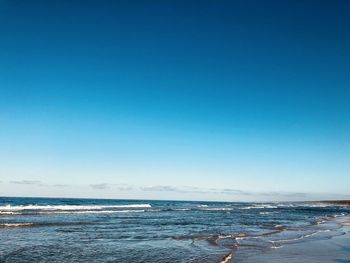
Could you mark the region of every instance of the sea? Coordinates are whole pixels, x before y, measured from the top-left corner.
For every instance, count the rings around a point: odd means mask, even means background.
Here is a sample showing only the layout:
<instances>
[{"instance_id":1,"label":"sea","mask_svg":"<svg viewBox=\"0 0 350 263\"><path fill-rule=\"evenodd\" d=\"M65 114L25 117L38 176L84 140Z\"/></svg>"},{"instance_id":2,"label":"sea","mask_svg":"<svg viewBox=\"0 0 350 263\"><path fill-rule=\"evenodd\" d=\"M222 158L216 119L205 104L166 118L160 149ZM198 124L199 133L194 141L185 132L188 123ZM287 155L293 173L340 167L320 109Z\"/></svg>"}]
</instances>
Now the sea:
<instances>
[{"instance_id":1,"label":"sea","mask_svg":"<svg viewBox=\"0 0 350 263\"><path fill-rule=\"evenodd\" d=\"M240 252L239 262L244 262L244 258L268 251L312 240L330 239L343 234L340 224L334 218L349 215L350 207L314 202L276 202L266 203L169 201L139 200L76 199L58 198L28 198L0 197L0 262L175 262L229 262Z\"/></svg>"}]
</instances>

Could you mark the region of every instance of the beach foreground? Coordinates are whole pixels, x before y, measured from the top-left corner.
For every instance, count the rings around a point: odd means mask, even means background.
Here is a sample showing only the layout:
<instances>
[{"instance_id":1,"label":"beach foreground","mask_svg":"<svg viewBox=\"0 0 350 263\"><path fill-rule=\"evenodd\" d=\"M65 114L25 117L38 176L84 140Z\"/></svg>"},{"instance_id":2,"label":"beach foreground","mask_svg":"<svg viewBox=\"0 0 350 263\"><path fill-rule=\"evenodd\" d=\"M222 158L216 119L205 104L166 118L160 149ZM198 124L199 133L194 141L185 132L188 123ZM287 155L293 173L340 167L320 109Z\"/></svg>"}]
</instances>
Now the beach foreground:
<instances>
[{"instance_id":1,"label":"beach foreground","mask_svg":"<svg viewBox=\"0 0 350 263\"><path fill-rule=\"evenodd\" d=\"M349 262L350 256L349 222L350 206L329 204L319 202L245 203L131 200L122 200L43 198L0 198L0 262L134 262L176 263L249 262Z\"/></svg>"},{"instance_id":2,"label":"beach foreground","mask_svg":"<svg viewBox=\"0 0 350 263\"><path fill-rule=\"evenodd\" d=\"M282 263L280 262L297 263L327 263L333 262L342 263L350 263L350 221L344 223L341 229L341 235L325 239L308 241L300 243L293 244L275 249L265 251L265 252L254 254L254 251L249 251L249 248L241 248L236 254L233 260L228 262L235 262L254 263L258 262L263 263Z\"/></svg>"}]
</instances>

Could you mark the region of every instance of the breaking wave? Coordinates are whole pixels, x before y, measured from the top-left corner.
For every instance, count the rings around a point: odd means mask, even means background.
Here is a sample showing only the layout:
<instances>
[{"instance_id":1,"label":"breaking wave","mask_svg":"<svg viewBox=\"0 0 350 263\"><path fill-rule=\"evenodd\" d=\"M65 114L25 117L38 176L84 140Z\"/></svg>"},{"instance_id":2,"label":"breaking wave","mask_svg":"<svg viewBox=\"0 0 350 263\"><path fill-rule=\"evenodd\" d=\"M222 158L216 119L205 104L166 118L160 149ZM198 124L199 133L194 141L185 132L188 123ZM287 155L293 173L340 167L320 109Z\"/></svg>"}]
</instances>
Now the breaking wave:
<instances>
[{"instance_id":1,"label":"breaking wave","mask_svg":"<svg viewBox=\"0 0 350 263\"><path fill-rule=\"evenodd\" d=\"M90 211L95 210L110 209L131 208L151 208L151 204L129 204L125 205L24 205L14 206L8 205L4 206L0 206L0 212L2 213L6 213L10 214L16 211L31 210L39 210L44 211L61 210L65 211L74 210L85 210Z\"/></svg>"},{"instance_id":2,"label":"breaking wave","mask_svg":"<svg viewBox=\"0 0 350 263\"><path fill-rule=\"evenodd\" d=\"M33 226L33 223L2 223L1 225L0 223L0 227L4 227L2 228L7 227L28 227Z\"/></svg>"}]
</instances>

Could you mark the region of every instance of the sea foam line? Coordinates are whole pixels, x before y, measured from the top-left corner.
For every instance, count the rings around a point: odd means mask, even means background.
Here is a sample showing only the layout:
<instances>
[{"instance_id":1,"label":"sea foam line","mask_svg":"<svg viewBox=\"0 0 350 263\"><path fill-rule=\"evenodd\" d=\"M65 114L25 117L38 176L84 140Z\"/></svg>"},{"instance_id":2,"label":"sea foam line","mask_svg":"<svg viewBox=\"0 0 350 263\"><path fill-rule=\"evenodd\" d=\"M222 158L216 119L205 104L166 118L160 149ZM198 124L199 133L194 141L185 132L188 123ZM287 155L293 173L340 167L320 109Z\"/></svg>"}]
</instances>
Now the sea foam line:
<instances>
[{"instance_id":1,"label":"sea foam line","mask_svg":"<svg viewBox=\"0 0 350 263\"><path fill-rule=\"evenodd\" d=\"M242 210L257 209L275 209L279 207L272 205L252 205L254 206L249 206L240 208L238 208Z\"/></svg>"},{"instance_id":2,"label":"sea foam line","mask_svg":"<svg viewBox=\"0 0 350 263\"><path fill-rule=\"evenodd\" d=\"M123 213L134 213L145 212L145 210L85 210L83 211L48 211L38 212L38 214L106 214Z\"/></svg>"},{"instance_id":3,"label":"sea foam line","mask_svg":"<svg viewBox=\"0 0 350 263\"><path fill-rule=\"evenodd\" d=\"M233 209L234 208L220 207L214 207L210 208L200 208L200 210L205 211L232 211Z\"/></svg>"},{"instance_id":4,"label":"sea foam line","mask_svg":"<svg viewBox=\"0 0 350 263\"><path fill-rule=\"evenodd\" d=\"M0 206L0 210L1 212L5 211L9 211L34 210L98 210L103 209L124 208L151 208L151 204L130 204L126 205L26 205L14 206L8 205L4 206Z\"/></svg>"},{"instance_id":5,"label":"sea foam line","mask_svg":"<svg viewBox=\"0 0 350 263\"><path fill-rule=\"evenodd\" d=\"M0 227L28 227L33 225L33 223L2 223L4 224L0 224Z\"/></svg>"},{"instance_id":6,"label":"sea foam line","mask_svg":"<svg viewBox=\"0 0 350 263\"><path fill-rule=\"evenodd\" d=\"M332 231L328 229L327 229L325 230L319 230L309 234L306 234L296 238L287 239L279 240L269 240L270 243L280 243L291 242L300 240L319 234L317 233L328 232Z\"/></svg>"}]
</instances>

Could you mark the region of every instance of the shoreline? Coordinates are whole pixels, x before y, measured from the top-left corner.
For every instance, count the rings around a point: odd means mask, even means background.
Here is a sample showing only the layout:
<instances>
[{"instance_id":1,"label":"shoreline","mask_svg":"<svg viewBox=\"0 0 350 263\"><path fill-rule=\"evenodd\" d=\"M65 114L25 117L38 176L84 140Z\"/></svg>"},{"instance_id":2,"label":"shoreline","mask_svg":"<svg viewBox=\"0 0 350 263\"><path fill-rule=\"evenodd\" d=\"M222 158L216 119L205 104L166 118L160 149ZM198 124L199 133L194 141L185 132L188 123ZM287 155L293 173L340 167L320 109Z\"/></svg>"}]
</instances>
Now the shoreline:
<instances>
[{"instance_id":1,"label":"shoreline","mask_svg":"<svg viewBox=\"0 0 350 263\"><path fill-rule=\"evenodd\" d=\"M324 200L326 201L321 201L322 203L335 205L346 206L350 206L350 200Z\"/></svg>"},{"instance_id":2,"label":"shoreline","mask_svg":"<svg viewBox=\"0 0 350 263\"><path fill-rule=\"evenodd\" d=\"M350 263L350 214L349 214L331 219L327 222L334 222L339 225L339 234L328 238L322 238L315 240L307 240L300 242L288 244L277 248L272 248L262 251L257 250L255 252L251 249L238 246L236 251L225 256L220 263L253 263L257 262L264 263L285 263L296 262L311 263L346 262ZM228 256L232 256L229 261L224 261Z\"/></svg>"}]
</instances>

